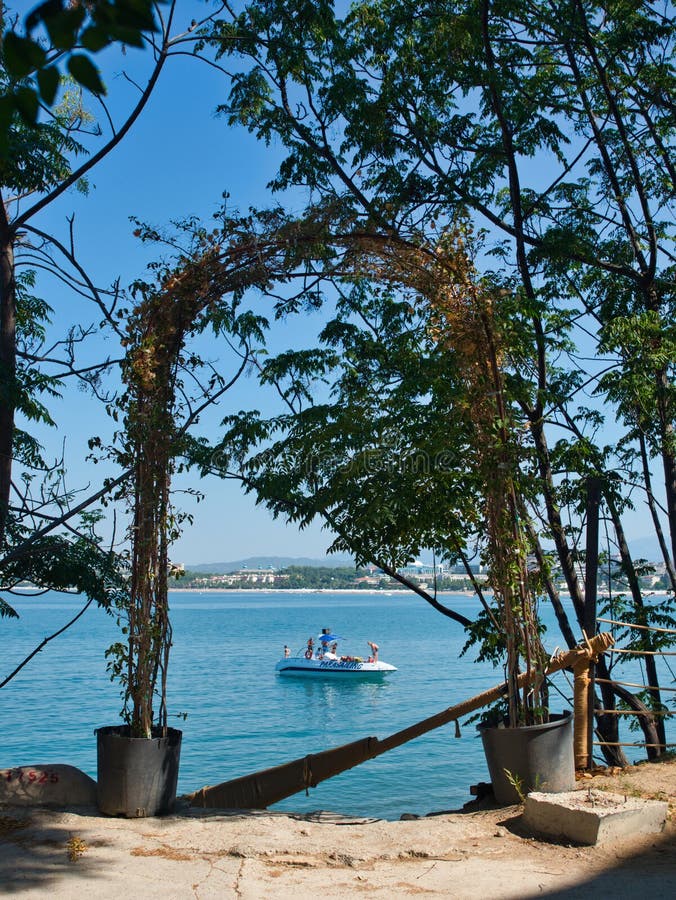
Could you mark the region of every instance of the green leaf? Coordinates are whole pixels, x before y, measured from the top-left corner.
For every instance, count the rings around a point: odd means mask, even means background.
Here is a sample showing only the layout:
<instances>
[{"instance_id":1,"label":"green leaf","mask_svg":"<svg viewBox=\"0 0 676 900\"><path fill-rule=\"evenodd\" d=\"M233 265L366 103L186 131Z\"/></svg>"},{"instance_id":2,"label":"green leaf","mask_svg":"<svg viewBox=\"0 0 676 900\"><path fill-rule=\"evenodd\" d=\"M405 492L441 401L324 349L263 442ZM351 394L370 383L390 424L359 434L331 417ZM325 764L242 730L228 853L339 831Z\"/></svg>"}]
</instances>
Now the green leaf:
<instances>
[{"instance_id":1,"label":"green leaf","mask_svg":"<svg viewBox=\"0 0 676 900\"><path fill-rule=\"evenodd\" d=\"M59 74L56 67L51 66L37 72L37 80L41 96L45 103L51 106L55 99L59 83Z\"/></svg>"},{"instance_id":2,"label":"green leaf","mask_svg":"<svg viewBox=\"0 0 676 900\"><path fill-rule=\"evenodd\" d=\"M123 44L140 48L144 46L143 33L136 28L119 25L110 28L110 33L111 39L115 40Z\"/></svg>"},{"instance_id":3,"label":"green leaf","mask_svg":"<svg viewBox=\"0 0 676 900\"><path fill-rule=\"evenodd\" d=\"M25 78L29 73L43 64L46 57L44 51L35 40L17 35L11 31L5 33L3 50L5 68L12 77L18 80Z\"/></svg>"},{"instance_id":4,"label":"green leaf","mask_svg":"<svg viewBox=\"0 0 676 900\"><path fill-rule=\"evenodd\" d=\"M11 122L16 108L13 95L6 95L0 96L0 159L6 154L6 150L8 143L8 138ZM0 167L0 175L4 174L5 166L4 160Z\"/></svg>"},{"instance_id":5,"label":"green leaf","mask_svg":"<svg viewBox=\"0 0 676 900\"><path fill-rule=\"evenodd\" d=\"M63 0L45 0L34 8L25 18L25 27L27 31L31 31L37 27L46 18L57 15L63 11Z\"/></svg>"},{"instance_id":6,"label":"green leaf","mask_svg":"<svg viewBox=\"0 0 676 900\"><path fill-rule=\"evenodd\" d=\"M0 618L19 618L19 615L4 599L0 598Z\"/></svg>"},{"instance_id":7,"label":"green leaf","mask_svg":"<svg viewBox=\"0 0 676 900\"><path fill-rule=\"evenodd\" d=\"M158 27L155 16L155 5L154 0L117 0L115 11L115 21L120 25L131 27L141 31L157 31ZM162 4L167 0L160 0ZM94 14L94 18L98 17Z\"/></svg>"},{"instance_id":8,"label":"green leaf","mask_svg":"<svg viewBox=\"0 0 676 900\"><path fill-rule=\"evenodd\" d=\"M19 87L15 94L15 104L18 111L26 123L32 125L36 125L39 107L38 97L36 91L27 87Z\"/></svg>"},{"instance_id":9,"label":"green leaf","mask_svg":"<svg viewBox=\"0 0 676 900\"><path fill-rule=\"evenodd\" d=\"M65 10L61 10L53 15L45 15L42 19L54 47L66 50L73 48L78 43L78 33L85 19L86 12L83 5L78 5Z\"/></svg>"},{"instance_id":10,"label":"green leaf","mask_svg":"<svg viewBox=\"0 0 676 900\"><path fill-rule=\"evenodd\" d=\"M107 30L99 25L92 25L83 31L80 42L83 47L93 53L97 52L108 46L111 42L110 36Z\"/></svg>"},{"instance_id":11,"label":"green leaf","mask_svg":"<svg viewBox=\"0 0 676 900\"><path fill-rule=\"evenodd\" d=\"M77 82L87 89L96 94L105 94L106 90L100 77L99 71L89 58L82 54L73 54L68 61L68 69L70 73Z\"/></svg>"}]
</instances>

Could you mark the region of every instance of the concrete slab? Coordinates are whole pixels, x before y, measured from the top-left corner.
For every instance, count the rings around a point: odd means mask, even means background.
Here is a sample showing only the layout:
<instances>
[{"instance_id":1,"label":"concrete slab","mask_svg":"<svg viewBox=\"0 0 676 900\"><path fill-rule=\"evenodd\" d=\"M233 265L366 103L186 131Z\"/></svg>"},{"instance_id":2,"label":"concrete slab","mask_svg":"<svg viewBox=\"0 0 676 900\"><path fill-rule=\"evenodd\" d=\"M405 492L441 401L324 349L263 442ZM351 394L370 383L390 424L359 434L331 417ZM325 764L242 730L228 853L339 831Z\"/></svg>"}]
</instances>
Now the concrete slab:
<instances>
[{"instance_id":1,"label":"concrete slab","mask_svg":"<svg viewBox=\"0 0 676 900\"><path fill-rule=\"evenodd\" d=\"M585 845L607 844L630 837L658 833L664 829L668 811L668 804L662 801L648 800L592 789L584 789L554 794L535 792L529 793L525 801L523 819L525 826L539 833L564 838Z\"/></svg>"},{"instance_id":2,"label":"concrete slab","mask_svg":"<svg viewBox=\"0 0 676 900\"><path fill-rule=\"evenodd\" d=\"M96 806L97 791L95 780L77 768L66 764L37 764L29 766L18 766L10 768L0 769L0 804L25 806L67 807Z\"/></svg>"}]
</instances>

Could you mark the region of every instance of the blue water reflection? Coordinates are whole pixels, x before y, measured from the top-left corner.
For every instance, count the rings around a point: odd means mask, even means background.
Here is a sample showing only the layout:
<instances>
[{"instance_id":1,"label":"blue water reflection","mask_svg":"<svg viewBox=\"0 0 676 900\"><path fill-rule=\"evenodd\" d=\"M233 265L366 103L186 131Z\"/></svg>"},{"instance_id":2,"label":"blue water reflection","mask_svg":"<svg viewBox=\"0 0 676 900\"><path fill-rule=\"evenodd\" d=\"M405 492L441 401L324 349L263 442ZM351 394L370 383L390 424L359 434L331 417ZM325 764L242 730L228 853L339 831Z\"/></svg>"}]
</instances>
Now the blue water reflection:
<instances>
[{"instance_id":1,"label":"blue water reflection","mask_svg":"<svg viewBox=\"0 0 676 900\"><path fill-rule=\"evenodd\" d=\"M383 738L499 682L502 673L459 655L465 640L463 630L415 597L401 593L388 595L287 593L283 594L175 592L171 596L174 633L169 686L169 713L188 715L169 723L184 729L179 791L187 792L370 736ZM96 776L95 728L118 721L119 691L106 675L104 651L119 636L112 618L92 608L74 627L48 646L2 691L0 711L3 745L1 766L67 761ZM482 748L471 724L457 740L453 726L443 727L341 775L277 805L283 810L327 809L347 813L397 818L403 812L421 813L460 806L469 799L469 786L487 777ZM366 656L368 639L380 644L380 657L399 669L379 682L279 678L273 669L287 643L294 654L326 626L343 636L339 653ZM63 625L79 607L79 598L51 596L18 600L20 621L3 621L3 672L8 672L47 635ZM443 599L472 618L479 606L471 597L456 596ZM551 653L559 642L553 616L546 647ZM571 686L561 678L561 708L570 700Z\"/></svg>"}]
</instances>

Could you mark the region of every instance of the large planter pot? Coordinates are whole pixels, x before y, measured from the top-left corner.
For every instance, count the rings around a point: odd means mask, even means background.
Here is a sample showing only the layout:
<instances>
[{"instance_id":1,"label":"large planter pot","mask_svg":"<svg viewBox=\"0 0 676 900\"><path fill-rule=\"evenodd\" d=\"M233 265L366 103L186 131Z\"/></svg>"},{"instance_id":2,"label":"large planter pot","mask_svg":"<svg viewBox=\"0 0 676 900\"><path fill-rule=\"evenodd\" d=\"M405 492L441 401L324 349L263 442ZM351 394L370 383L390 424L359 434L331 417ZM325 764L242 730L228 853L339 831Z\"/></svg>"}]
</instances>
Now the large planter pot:
<instances>
[{"instance_id":1,"label":"large planter pot","mask_svg":"<svg viewBox=\"0 0 676 900\"><path fill-rule=\"evenodd\" d=\"M110 726L97 729L97 805L102 813L113 816L138 817L161 815L171 812L175 803L182 735L180 730L169 728L163 737L160 729L154 729L152 738L131 738L129 726Z\"/></svg>"},{"instance_id":2,"label":"large planter pot","mask_svg":"<svg viewBox=\"0 0 676 900\"><path fill-rule=\"evenodd\" d=\"M498 803L507 804L519 803L528 792L533 790L552 793L574 790L575 786L575 775L572 720L571 712L551 715L549 723L534 726L500 727L478 726L481 736L495 798Z\"/></svg>"}]
</instances>

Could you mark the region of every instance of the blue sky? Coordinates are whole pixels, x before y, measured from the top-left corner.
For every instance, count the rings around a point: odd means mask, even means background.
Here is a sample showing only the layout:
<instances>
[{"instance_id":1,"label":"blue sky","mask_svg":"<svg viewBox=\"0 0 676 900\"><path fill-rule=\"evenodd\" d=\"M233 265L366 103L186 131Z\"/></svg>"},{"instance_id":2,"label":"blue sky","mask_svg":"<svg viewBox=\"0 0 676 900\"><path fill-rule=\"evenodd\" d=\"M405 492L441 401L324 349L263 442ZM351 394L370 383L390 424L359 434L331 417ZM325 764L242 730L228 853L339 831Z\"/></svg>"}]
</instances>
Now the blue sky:
<instances>
[{"instance_id":1,"label":"blue sky","mask_svg":"<svg viewBox=\"0 0 676 900\"><path fill-rule=\"evenodd\" d=\"M280 150L266 147L242 130L229 128L224 118L215 116L215 107L226 98L228 85L224 76L196 60L178 58L169 61L148 106L125 140L92 172L88 197L71 190L33 220L36 226L66 238L68 217L75 214L75 236L78 255L98 285L106 285L119 276L124 286L141 274L156 251L134 238L130 215L159 226L192 214L208 221L220 205L223 190L231 195L230 205L241 209L273 202L266 185L275 172ZM206 494L200 504L182 493L176 496L176 503L194 513L194 524L187 527L171 553L175 560L190 563L228 560L259 554L302 556L323 556L332 538L318 526L299 533L297 528L274 520L233 482L177 478L176 488L195 487ZM66 444L69 487L97 486L103 474L113 472L104 464L86 465L87 439L96 434L106 437L113 428L95 399L71 386L61 402L49 403L59 428L44 432L44 443L54 455ZM109 52L100 62L112 106L122 111L134 94L120 74L121 66L140 75L149 60L132 50L123 58ZM62 332L66 325L97 320L91 305L53 281L43 281L43 293L54 309L55 332ZM264 403L252 378L247 378L224 399L221 414ZM315 315L281 326L274 339L276 346L296 345L316 330L319 320ZM115 344L95 338L88 353L94 358L104 352L118 353ZM193 16L193 8L210 4L179 3L186 26ZM208 349L214 360L220 351L215 345Z\"/></svg>"},{"instance_id":2,"label":"blue sky","mask_svg":"<svg viewBox=\"0 0 676 900\"><path fill-rule=\"evenodd\" d=\"M278 146L267 147L242 129L230 128L214 109L227 98L228 84L224 75L198 61L180 57L169 61L148 106L127 137L90 175L91 189L87 198L72 190L37 217L34 224L66 238L68 217L75 214L75 237L79 258L101 286L119 276L124 286L141 274L154 252L133 236L132 215L157 226L194 214L207 221L219 207L224 190L231 194L230 204L238 209L274 202L265 185L274 176L282 152ZM177 495L177 503L194 515L194 525L186 527L172 554L175 560L190 564L236 559L259 553L269 555L322 556L332 539L319 525L300 533L296 528L274 520L234 483L178 478L176 488L195 487L206 495L200 504L184 494ZM44 435L46 444L56 455L65 440L70 487L99 484L106 467L85 464L87 439L96 433L106 440L113 428L97 401L73 387L52 408L60 429ZM120 74L123 67L140 79L150 61L147 56L131 50L125 57L111 51L100 59L111 106L119 112L128 107L135 92ZM51 280L43 292L56 311L55 327L58 332L71 323L95 321L96 317L90 305ZM275 329L274 347L295 346L310 339L320 325L319 316L302 316ZM224 399L220 414L267 403L252 379L245 379ZM182 0L178 7L185 26L211 4ZM649 530L642 510L632 517L633 538ZM91 346L92 358L118 348L97 338ZM34 4L19 4L13 7L23 13ZM215 345L207 348L214 359L219 352ZM300 207L304 197L295 199Z\"/></svg>"}]
</instances>

